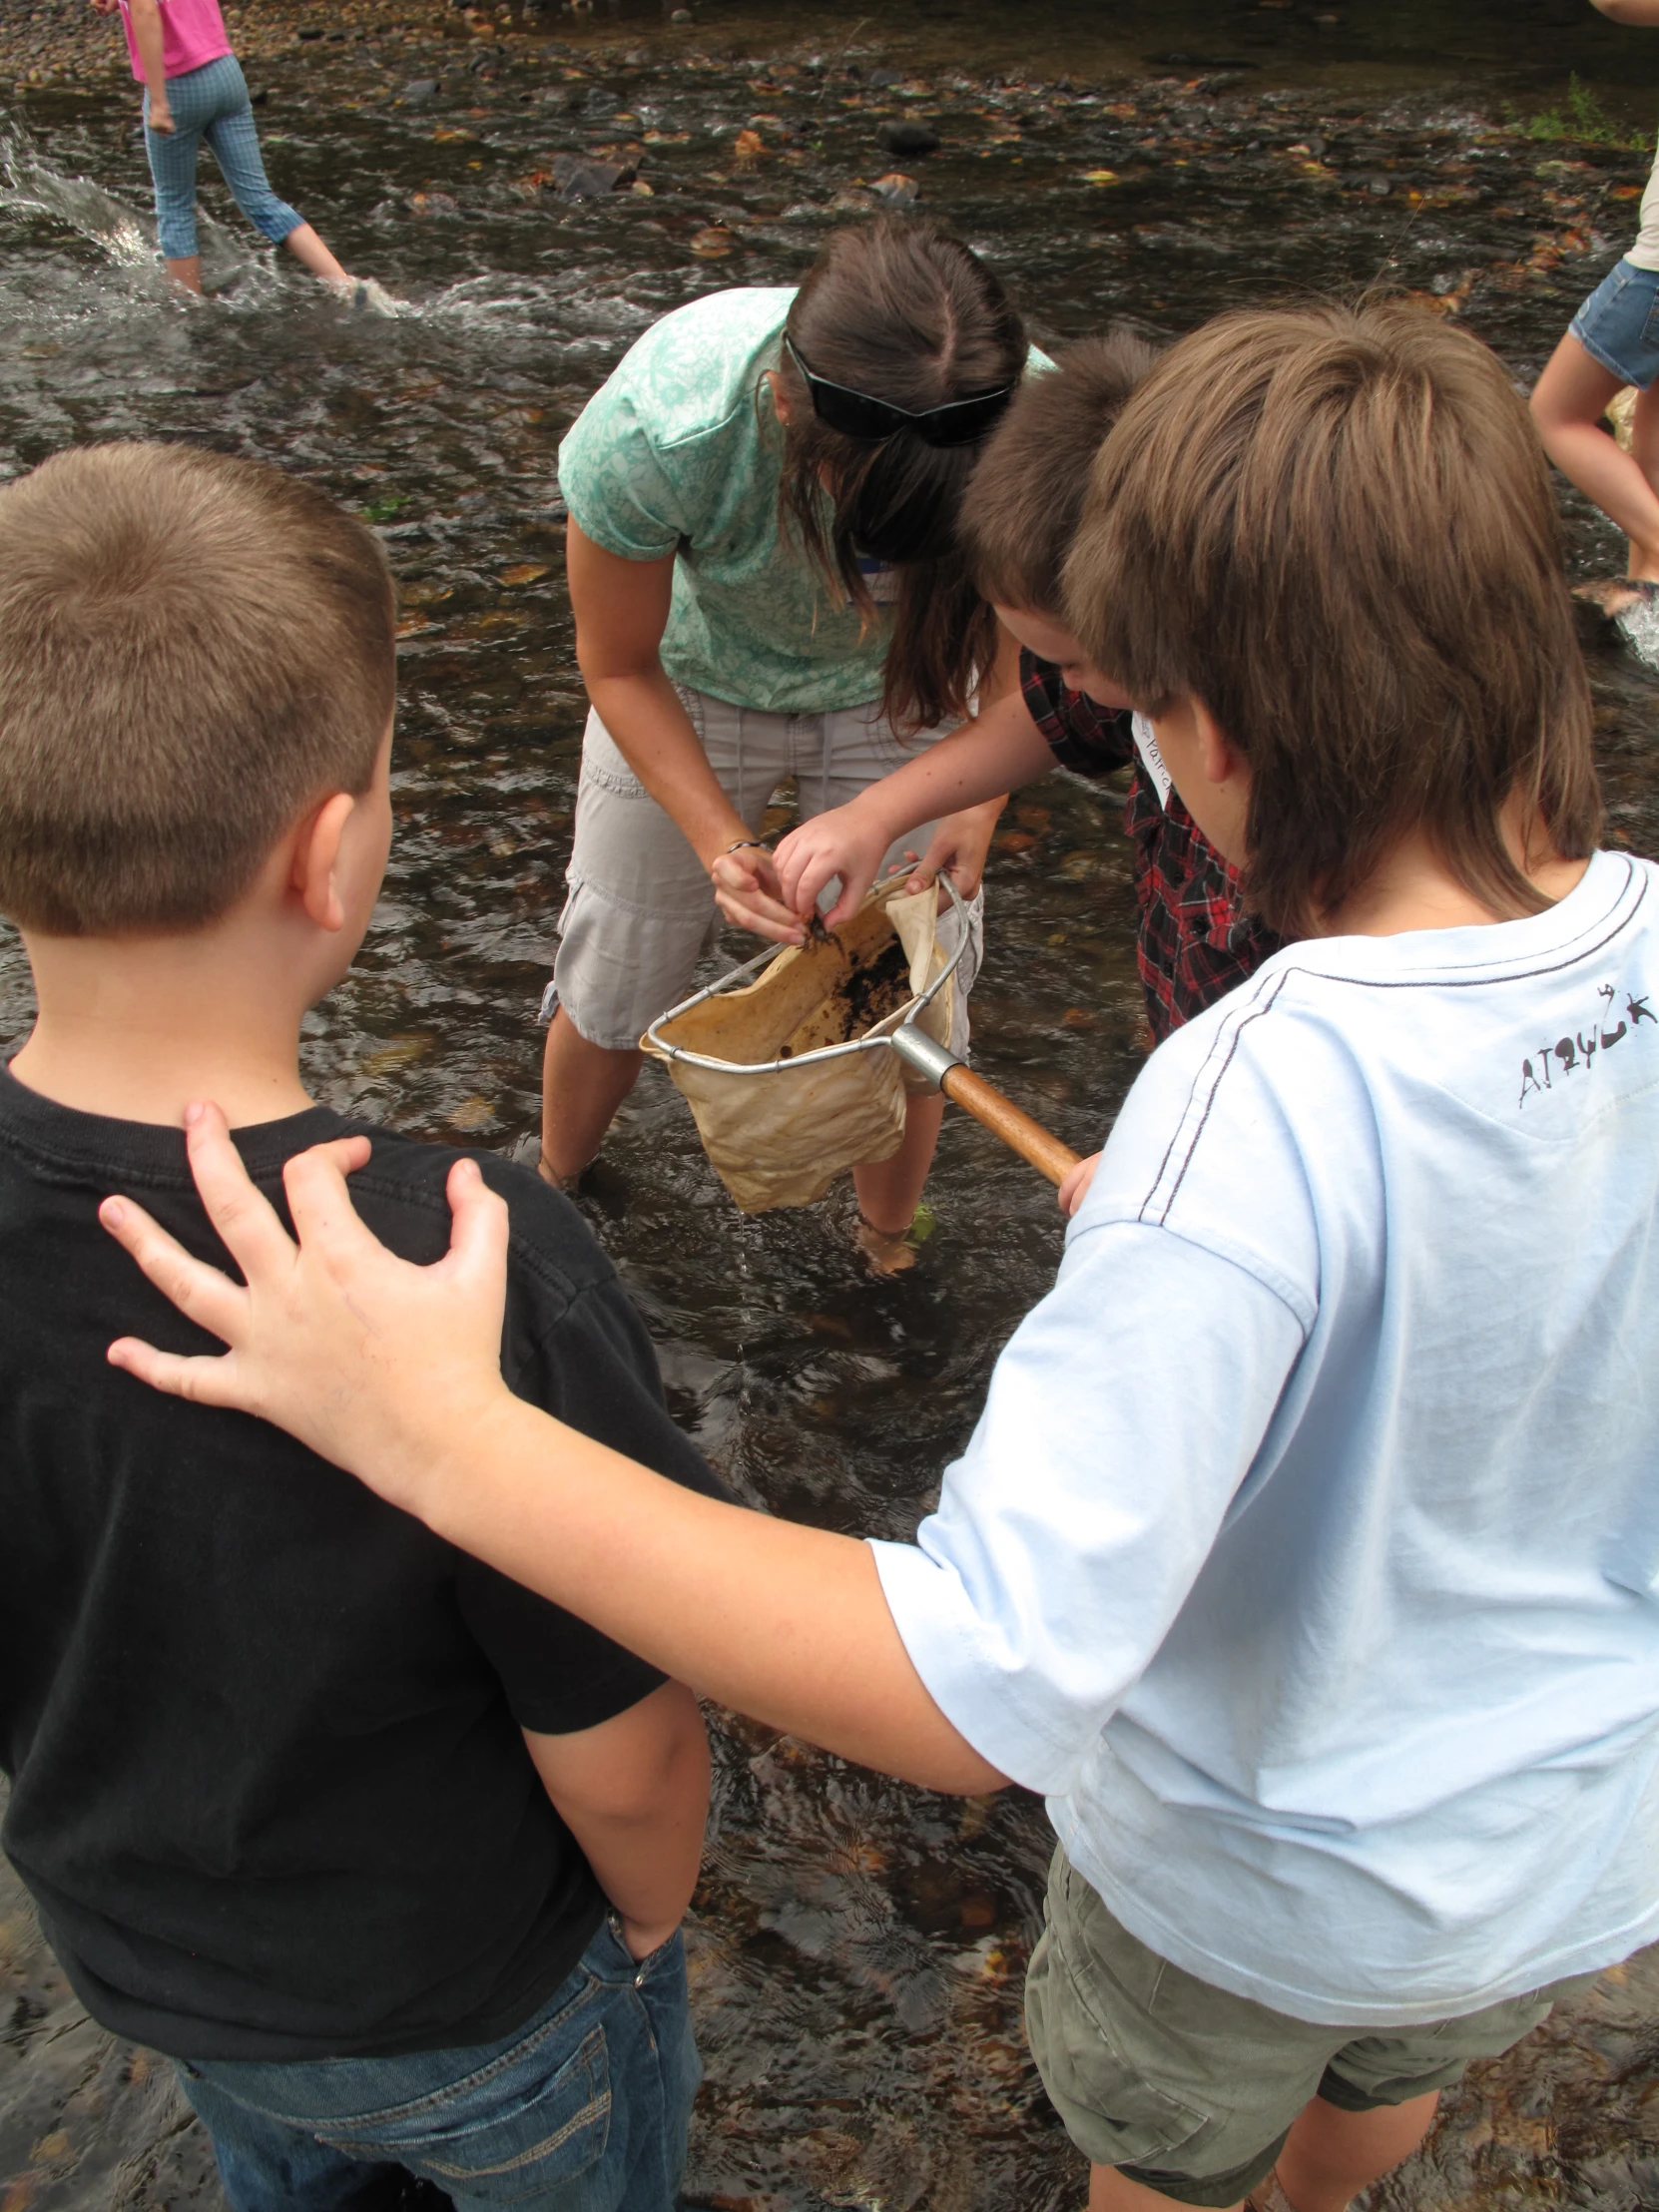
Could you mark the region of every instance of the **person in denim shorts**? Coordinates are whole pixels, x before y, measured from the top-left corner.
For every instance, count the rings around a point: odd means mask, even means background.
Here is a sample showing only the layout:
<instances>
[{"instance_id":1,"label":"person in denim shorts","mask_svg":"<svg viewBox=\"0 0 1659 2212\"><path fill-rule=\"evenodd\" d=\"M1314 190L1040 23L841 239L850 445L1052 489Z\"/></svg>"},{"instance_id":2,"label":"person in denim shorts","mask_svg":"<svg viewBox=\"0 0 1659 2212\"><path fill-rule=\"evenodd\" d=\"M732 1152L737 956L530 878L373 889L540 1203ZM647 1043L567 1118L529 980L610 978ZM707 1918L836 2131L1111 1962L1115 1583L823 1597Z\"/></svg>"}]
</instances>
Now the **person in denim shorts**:
<instances>
[{"instance_id":1,"label":"person in denim shorts","mask_svg":"<svg viewBox=\"0 0 1659 2212\"><path fill-rule=\"evenodd\" d=\"M1633 602L1659 599L1659 399L1653 388L1659 373L1659 162L1657 158L1642 199L1638 239L1582 305L1534 388L1531 406L1544 446L1554 464L1626 534L1629 540L1628 588L1607 611L1617 614ZM1591 0L1600 13L1621 24L1659 28L1659 0ZM1629 453L1622 450L1602 424L1610 402L1628 385L1637 390Z\"/></svg>"},{"instance_id":2,"label":"person in denim shorts","mask_svg":"<svg viewBox=\"0 0 1659 2212\"><path fill-rule=\"evenodd\" d=\"M345 292L355 283L311 227L273 191L264 171L247 84L232 48L218 0L91 0L99 14L121 13L136 81L146 86L144 113L146 148L155 189L159 243L171 279L192 292L202 292L196 219L196 171L201 141L206 138L244 215L270 243L283 245L316 276Z\"/></svg>"}]
</instances>

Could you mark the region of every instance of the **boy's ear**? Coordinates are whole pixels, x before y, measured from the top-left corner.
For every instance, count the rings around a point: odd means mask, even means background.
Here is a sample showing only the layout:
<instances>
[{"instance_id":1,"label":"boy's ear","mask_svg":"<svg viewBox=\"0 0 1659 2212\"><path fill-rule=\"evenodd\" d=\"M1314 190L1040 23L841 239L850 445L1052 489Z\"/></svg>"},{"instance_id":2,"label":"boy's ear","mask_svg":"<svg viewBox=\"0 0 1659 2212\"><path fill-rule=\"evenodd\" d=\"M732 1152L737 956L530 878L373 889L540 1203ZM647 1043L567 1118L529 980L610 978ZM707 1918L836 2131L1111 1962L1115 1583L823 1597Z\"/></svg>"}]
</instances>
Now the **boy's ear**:
<instances>
[{"instance_id":1,"label":"boy's ear","mask_svg":"<svg viewBox=\"0 0 1659 2212\"><path fill-rule=\"evenodd\" d=\"M1248 776L1248 767L1244 756L1228 737L1203 701L1195 697L1191 701L1192 716L1199 742L1199 766L1207 782L1217 786L1224 786L1235 781L1242 774Z\"/></svg>"},{"instance_id":2,"label":"boy's ear","mask_svg":"<svg viewBox=\"0 0 1659 2212\"><path fill-rule=\"evenodd\" d=\"M289 880L309 919L319 928L335 932L344 926L345 914L335 877L344 830L356 804L351 794L335 792L299 825L294 840Z\"/></svg>"},{"instance_id":3,"label":"boy's ear","mask_svg":"<svg viewBox=\"0 0 1659 2212\"><path fill-rule=\"evenodd\" d=\"M776 371L769 370L762 373L769 388L776 415L780 423L787 426L791 418L790 402L782 378Z\"/></svg>"}]
</instances>

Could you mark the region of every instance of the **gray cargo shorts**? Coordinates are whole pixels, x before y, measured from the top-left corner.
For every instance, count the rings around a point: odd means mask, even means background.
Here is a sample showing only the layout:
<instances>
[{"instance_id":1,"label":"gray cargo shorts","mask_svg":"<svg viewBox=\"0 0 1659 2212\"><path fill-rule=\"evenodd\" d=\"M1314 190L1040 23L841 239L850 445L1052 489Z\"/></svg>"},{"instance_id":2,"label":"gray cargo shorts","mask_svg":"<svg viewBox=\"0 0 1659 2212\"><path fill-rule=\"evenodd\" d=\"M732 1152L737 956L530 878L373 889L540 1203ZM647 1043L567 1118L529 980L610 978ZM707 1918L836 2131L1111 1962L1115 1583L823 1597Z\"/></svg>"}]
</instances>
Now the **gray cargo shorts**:
<instances>
[{"instance_id":1,"label":"gray cargo shorts","mask_svg":"<svg viewBox=\"0 0 1659 2212\"><path fill-rule=\"evenodd\" d=\"M585 733L573 841L553 981L543 1001L544 1017L560 1004L584 1040L612 1050L632 1049L651 1022L688 995L699 960L720 934L722 919L707 875L686 837L636 778L598 716L590 710ZM895 738L875 702L814 715L762 713L683 688L679 692L721 786L745 822L759 823L775 789L787 776L797 778L803 820L845 803L946 733L930 730L907 745ZM969 944L956 971L951 1049L965 1054L968 1034L966 1003L982 949L982 894L976 894L968 910ZM934 827L927 824L894 842L886 860L899 863L906 848L923 851ZM960 924L951 910L939 917L939 941L952 950ZM740 959L762 948L762 940L744 935Z\"/></svg>"},{"instance_id":2,"label":"gray cargo shorts","mask_svg":"<svg viewBox=\"0 0 1659 2212\"><path fill-rule=\"evenodd\" d=\"M1595 1980L1584 1974L1459 2017L1380 2031L1306 2022L1212 1986L1162 1958L1118 1924L1093 1888L1057 1847L1051 1866L1043 1934L1032 1955L1025 1992L1027 2036L1046 2089L1073 2142L1087 2157L1182 2203L1208 2207L1235 2206L1271 2172L1296 2117L1315 2095L1350 2112L1399 2104L1454 2083L1471 2060L1501 2054L1545 2018L1556 1999Z\"/></svg>"}]
</instances>

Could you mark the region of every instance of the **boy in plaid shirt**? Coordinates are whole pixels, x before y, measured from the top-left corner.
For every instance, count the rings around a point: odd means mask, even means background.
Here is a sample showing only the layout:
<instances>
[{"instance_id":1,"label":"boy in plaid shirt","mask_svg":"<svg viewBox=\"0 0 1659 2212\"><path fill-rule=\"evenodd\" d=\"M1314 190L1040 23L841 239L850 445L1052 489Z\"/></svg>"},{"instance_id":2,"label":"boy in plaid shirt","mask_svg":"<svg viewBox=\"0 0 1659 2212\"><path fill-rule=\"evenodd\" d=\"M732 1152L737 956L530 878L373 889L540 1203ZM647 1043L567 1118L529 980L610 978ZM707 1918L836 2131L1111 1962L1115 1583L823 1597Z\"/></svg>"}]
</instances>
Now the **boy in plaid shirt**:
<instances>
[{"instance_id":1,"label":"boy in plaid shirt","mask_svg":"<svg viewBox=\"0 0 1659 2212\"><path fill-rule=\"evenodd\" d=\"M1094 694L1095 674L1085 669L1066 670L1022 645L1020 656L1020 700L1057 764L1089 778L1100 778L1132 765L1123 825L1135 847L1135 884L1141 912L1136 954L1155 1043L1247 979L1280 942L1276 935L1241 907L1237 872L1205 837L1172 788L1149 728L1127 709L1103 705ZM1083 679L1074 689L1066 674Z\"/></svg>"},{"instance_id":2,"label":"boy in plaid shirt","mask_svg":"<svg viewBox=\"0 0 1659 2212\"><path fill-rule=\"evenodd\" d=\"M1155 355L1152 346L1122 330L1066 348L1053 371L1027 379L977 465L960 524L983 592L1020 648L1020 688L843 807L819 816L783 839L777 855L786 897L805 912L830 878L840 876L841 893L826 919L834 928L860 900L889 845L908 829L1040 777L1057 764L1094 779L1133 766L1123 825L1135 844L1135 881L1141 912L1137 956L1155 1042L1246 980L1280 940L1241 906L1236 872L1197 828L1170 782L1148 723L1132 713L1122 692L1090 664L1061 619L1062 575L1097 451ZM946 825L920 863L929 872L950 869L956 857Z\"/></svg>"}]
</instances>

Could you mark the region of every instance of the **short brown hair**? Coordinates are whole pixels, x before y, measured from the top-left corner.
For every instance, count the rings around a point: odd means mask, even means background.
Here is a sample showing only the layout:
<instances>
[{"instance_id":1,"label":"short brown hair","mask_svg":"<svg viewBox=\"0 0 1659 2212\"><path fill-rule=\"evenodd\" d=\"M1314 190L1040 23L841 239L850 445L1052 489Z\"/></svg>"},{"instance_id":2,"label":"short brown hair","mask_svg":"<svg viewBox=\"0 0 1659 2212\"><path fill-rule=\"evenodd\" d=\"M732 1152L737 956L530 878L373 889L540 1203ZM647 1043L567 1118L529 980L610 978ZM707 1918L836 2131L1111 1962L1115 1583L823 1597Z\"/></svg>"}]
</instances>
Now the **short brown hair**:
<instances>
[{"instance_id":1,"label":"short brown hair","mask_svg":"<svg viewBox=\"0 0 1659 2212\"><path fill-rule=\"evenodd\" d=\"M1532 913L1545 903L1505 850L1497 816L1513 792L1524 793L1566 858L1592 851L1603 815L1592 755L1589 694L1563 573L1560 529L1541 450L1525 406L1489 348L1418 309L1398 303L1232 312L1176 343L1131 400L1099 457L1066 578L1068 620L1088 654L1151 713L1183 695L1202 700L1253 770L1244 891L1270 927L1291 936L1311 933L1413 830L1425 834L1460 884L1499 913Z\"/></svg>"},{"instance_id":2,"label":"short brown hair","mask_svg":"<svg viewBox=\"0 0 1659 2212\"><path fill-rule=\"evenodd\" d=\"M1131 395L1158 359L1158 347L1120 324L1101 335L1077 341L1058 352L1053 370L1028 375L977 465L963 502L960 533L983 598L1013 609L1059 617L1064 607L1063 568L1081 518L1094 459Z\"/></svg>"},{"instance_id":3,"label":"short brown hair","mask_svg":"<svg viewBox=\"0 0 1659 2212\"><path fill-rule=\"evenodd\" d=\"M81 935L198 927L227 910L247 888L277 837L312 803L331 792L367 789L394 698L394 592L378 540L319 491L267 465L177 445L126 443L66 451L0 491L0 910L46 934Z\"/></svg>"}]
</instances>

